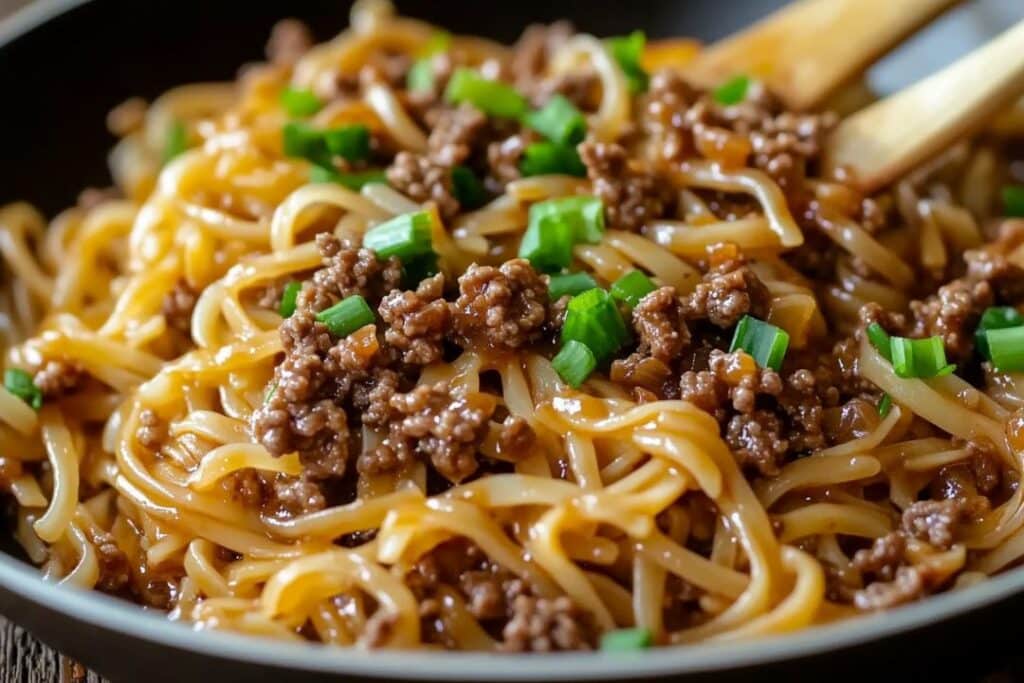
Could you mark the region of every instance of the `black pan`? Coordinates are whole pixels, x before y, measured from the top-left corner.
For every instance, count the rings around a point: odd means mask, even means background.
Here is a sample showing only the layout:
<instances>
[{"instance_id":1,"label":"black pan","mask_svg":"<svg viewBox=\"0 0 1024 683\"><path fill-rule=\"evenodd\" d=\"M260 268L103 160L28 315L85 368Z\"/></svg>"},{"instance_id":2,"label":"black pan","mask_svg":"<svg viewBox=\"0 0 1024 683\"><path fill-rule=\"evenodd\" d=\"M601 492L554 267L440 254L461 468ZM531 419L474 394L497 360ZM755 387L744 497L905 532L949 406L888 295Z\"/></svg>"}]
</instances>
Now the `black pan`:
<instances>
[{"instance_id":1,"label":"black pan","mask_svg":"<svg viewBox=\"0 0 1024 683\"><path fill-rule=\"evenodd\" d=\"M22 562L8 532L0 529L0 613L25 626L43 640L114 680L157 682L271 680L299 681L392 679L482 681L627 680L651 679L744 680L756 675L802 680L888 679L921 680L949 675L969 680L996 669L1001 658L1019 650L1015 616L1024 605L1024 572L1014 572L977 586L886 614L753 643L708 645L655 650L630 658L578 654L524 657L439 653L366 653L266 641L213 632L198 632L105 596L44 584L35 569ZM110 184L104 161L113 140L105 133L104 116L111 107L133 94L151 98L178 83L232 78L240 64L260 58L263 43L274 20L289 14L310 22L319 38L327 38L345 26L348 3L331 0L280 3L207 0L100 0L84 4L75 0L43 1L0 26L0 203L23 198L52 213L71 203L82 186ZM780 0L605 1L515 0L511 2L400 0L401 11L438 22L457 32L473 32L511 41L525 23L570 16L582 30L607 35L642 27L651 36L692 35L711 41L763 15Z\"/></svg>"}]
</instances>

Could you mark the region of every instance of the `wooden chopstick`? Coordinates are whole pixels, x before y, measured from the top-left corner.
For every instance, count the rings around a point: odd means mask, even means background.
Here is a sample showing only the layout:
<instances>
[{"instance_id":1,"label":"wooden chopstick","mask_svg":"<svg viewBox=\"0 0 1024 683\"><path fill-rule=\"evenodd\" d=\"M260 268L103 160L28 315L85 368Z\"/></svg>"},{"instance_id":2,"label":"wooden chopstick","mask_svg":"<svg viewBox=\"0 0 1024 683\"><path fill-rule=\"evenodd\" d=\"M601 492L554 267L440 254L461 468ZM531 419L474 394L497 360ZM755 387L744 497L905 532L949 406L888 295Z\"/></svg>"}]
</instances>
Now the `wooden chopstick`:
<instances>
[{"instance_id":1,"label":"wooden chopstick","mask_svg":"<svg viewBox=\"0 0 1024 683\"><path fill-rule=\"evenodd\" d=\"M866 192L877 190L947 148L957 140L979 130L996 113L1024 92L1024 20L996 38L939 72L863 109L843 120L830 138L825 150L826 170L831 171L843 166L852 171L854 181Z\"/></svg>"},{"instance_id":2,"label":"wooden chopstick","mask_svg":"<svg viewBox=\"0 0 1024 683\"><path fill-rule=\"evenodd\" d=\"M790 108L800 110L814 107L893 48L960 0L799 0L743 31L713 44L685 66L684 71L688 78L705 87L713 87L738 74L755 77L765 82Z\"/></svg>"}]
</instances>

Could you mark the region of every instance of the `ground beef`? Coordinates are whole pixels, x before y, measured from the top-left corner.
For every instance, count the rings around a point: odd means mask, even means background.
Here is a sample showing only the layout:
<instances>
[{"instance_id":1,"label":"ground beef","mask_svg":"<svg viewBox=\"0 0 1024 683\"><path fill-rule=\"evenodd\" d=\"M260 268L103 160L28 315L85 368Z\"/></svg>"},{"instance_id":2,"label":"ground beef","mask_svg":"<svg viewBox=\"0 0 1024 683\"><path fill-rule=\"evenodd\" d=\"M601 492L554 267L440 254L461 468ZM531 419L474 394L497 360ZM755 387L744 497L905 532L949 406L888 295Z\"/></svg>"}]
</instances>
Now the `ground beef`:
<instances>
[{"instance_id":1,"label":"ground beef","mask_svg":"<svg viewBox=\"0 0 1024 683\"><path fill-rule=\"evenodd\" d=\"M81 367L71 362L60 360L48 360L34 375L33 382L40 391L45 399L58 399L77 390L88 376Z\"/></svg>"},{"instance_id":2,"label":"ground beef","mask_svg":"<svg viewBox=\"0 0 1024 683\"><path fill-rule=\"evenodd\" d=\"M527 146L538 139L537 135L529 130L523 130L505 138L491 143L487 146L488 176L488 183L496 192L502 192L507 184L521 178L520 164L525 150Z\"/></svg>"},{"instance_id":3,"label":"ground beef","mask_svg":"<svg viewBox=\"0 0 1024 683\"><path fill-rule=\"evenodd\" d=\"M326 507L326 500L321 485L305 476L294 477L281 474L264 472L252 469L244 469L234 473L231 478L225 481L231 496L248 507L259 510L266 516L282 519L291 519L297 516L321 510Z\"/></svg>"},{"instance_id":4,"label":"ground beef","mask_svg":"<svg viewBox=\"0 0 1024 683\"><path fill-rule=\"evenodd\" d=\"M284 19L277 22L272 29L270 38L266 46L266 57L271 63L281 66L292 66L313 46L314 40L310 29L302 22L296 19Z\"/></svg>"},{"instance_id":5,"label":"ground beef","mask_svg":"<svg viewBox=\"0 0 1024 683\"><path fill-rule=\"evenodd\" d=\"M708 269L691 294L684 299L685 318L695 320L706 319L718 327L728 328L733 326L746 314L761 318L766 316L771 297L766 287L741 256L724 260Z\"/></svg>"},{"instance_id":6,"label":"ground beef","mask_svg":"<svg viewBox=\"0 0 1024 683\"><path fill-rule=\"evenodd\" d=\"M439 164L428 157L404 151L398 153L386 172L387 178L390 185L417 203L435 202L443 219L449 220L458 214L460 206L455 196L449 167Z\"/></svg>"},{"instance_id":7,"label":"ground beef","mask_svg":"<svg viewBox=\"0 0 1024 683\"><path fill-rule=\"evenodd\" d=\"M783 426L776 414L768 410L756 410L750 413L733 415L725 429L725 440L742 468L755 470L763 476L773 476L777 474L789 447L789 442L782 436Z\"/></svg>"},{"instance_id":8,"label":"ground beef","mask_svg":"<svg viewBox=\"0 0 1024 683\"><path fill-rule=\"evenodd\" d=\"M902 528L908 534L941 550L948 550L953 544L958 524L964 520L966 510L964 498L958 498L938 501L930 500L915 502L904 511L902 519Z\"/></svg>"},{"instance_id":9,"label":"ground beef","mask_svg":"<svg viewBox=\"0 0 1024 683\"><path fill-rule=\"evenodd\" d=\"M690 334L684 319L684 309L674 288L669 286L665 286L651 292L642 298L637 304L632 313L632 324L638 336L639 350L667 364L678 356L689 342Z\"/></svg>"},{"instance_id":10,"label":"ground beef","mask_svg":"<svg viewBox=\"0 0 1024 683\"><path fill-rule=\"evenodd\" d=\"M119 593L131 582L131 568L127 556L118 546L112 535L90 525L86 525L85 530L87 536L95 549L100 570L100 574L96 586L99 590L109 593Z\"/></svg>"},{"instance_id":11,"label":"ground beef","mask_svg":"<svg viewBox=\"0 0 1024 683\"><path fill-rule=\"evenodd\" d=\"M587 614L567 596L548 598L520 595L511 603L512 616L502 631L503 638L502 649L511 652L544 652L593 649L596 643L596 630L590 622Z\"/></svg>"},{"instance_id":12,"label":"ground beef","mask_svg":"<svg viewBox=\"0 0 1024 683\"><path fill-rule=\"evenodd\" d=\"M974 331L982 313L995 302L991 286L984 280L976 282L964 278L955 280L939 288L937 293L922 301L912 301L910 307L914 317L914 327L911 333L912 337L925 337L937 335L943 339L950 362L961 362L970 358L973 351Z\"/></svg>"},{"instance_id":13,"label":"ground beef","mask_svg":"<svg viewBox=\"0 0 1024 683\"><path fill-rule=\"evenodd\" d=\"M190 333L192 314L198 298L198 294L184 279L180 279L164 298L162 304L162 313L168 326L173 329L186 334Z\"/></svg>"},{"instance_id":14,"label":"ground beef","mask_svg":"<svg viewBox=\"0 0 1024 683\"><path fill-rule=\"evenodd\" d=\"M591 70L585 70L561 74L539 80L532 89L530 93L531 103L537 107L542 107L556 94L564 97L574 104L577 108L584 112L596 111L600 105L600 78L597 73Z\"/></svg>"},{"instance_id":15,"label":"ground beef","mask_svg":"<svg viewBox=\"0 0 1024 683\"><path fill-rule=\"evenodd\" d=\"M443 342L451 323L450 305L443 299L444 277L441 273L422 281L415 291L393 291L382 299L379 309L380 317L387 326L384 339L394 348L400 351L404 362L415 365L426 365L440 360L443 352Z\"/></svg>"},{"instance_id":16,"label":"ground beef","mask_svg":"<svg viewBox=\"0 0 1024 683\"><path fill-rule=\"evenodd\" d=\"M317 236L317 245L325 260L325 265L314 273L311 287L304 287L297 298L297 308L307 308L314 314L353 294L361 294L373 305L392 290L399 288L402 276L402 264L395 256L382 263L370 249L348 246L329 233L322 233Z\"/></svg>"},{"instance_id":17,"label":"ground beef","mask_svg":"<svg viewBox=\"0 0 1024 683\"><path fill-rule=\"evenodd\" d=\"M158 451L166 440L167 436L167 426L164 420L154 411L150 409L143 409L139 415L139 429L137 434L137 438L140 445L152 451Z\"/></svg>"},{"instance_id":18,"label":"ground beef","mask_svg":"<svg viewBox=\"0 0 1024 683\"><path fill-rule=\"evenodd\" d=\"M852 563L855 569L865 575L873 577L883 581L889 581L894 578L898 567L904 562L906 547L906 538L904 534L896 531L874 540L870 548L858 550L854 555Z\"/></svg>"},{"instance_id":19,"label":"ground beef","mask_svg":"<svg viewBox=\"0 0 1024 683\"><path fill-rule=\"evenodd\" d=\"M727 353L715 348L708 357L708 371L685 371L680 378L681 399L690 401L723 422L728 418L729 410L748 415L754 411L758 395L776 397L781 394L784 386L781 377L773 370L759 367L749 355L742 351Z\"/></svg>"},{"instance_id":20,"label":"ground beef","mask_svg":"<svg viewBox=\"0 0 1024 683\"><path fill-rule=\"evenodd\" d=\"M474 472L478 466L476 454L488 431L489 420L495 406L493 400L481 394L453 395L446 383L432 385L420 385L408 393L392 395L389 402L391 413L388 424L388 436L378 447L360 456L358 464L360 472L373 474L394 470L407 465L417 456L427 459L439 473L451 482L460 482Z\"/></svg>"},{"instance_id":21,"label":"ground beef","mask_svg":"<svg viewBox=\"0 0 1024 683\"><path fill-rule=\"evenodd\" d=\"M518 349L538 338L547 319L548 292L546 282L525 259L512 259L497 267L472 264L458 280L460 295L452 305L454 328L466 345L474 343L498 349Z\"/></svg>"},{"instance_id":22,"label":"ground beef","mask_svg":"<svg viewBox=\"0 0 1024 683\"><path fill-rule=\"evenodd\" d=\"M863 589L855 592L853 600L854 604L859 610L874 611L887 609L916 600L925 595L929 588L929 578L931 574L915 566L901 566L896 570L894 578L890 581L876 581L868 585Z\"/></svg>"},{"instance_id":23,"label":"ground beef","mask_svg":"<svg viewBox=\"0 0 1024 683\"><path fill-rule=\"evenodd\" d=\"M671 161L679 161L695 153L692 137L692 122L687 119L690 108L699 97L699 93L682 78L676 70L665 69L652 74L640 117L641 125L645 133L653 140L663 159Z\"/></svg>"},{"instance_id":24,"label":"ground beef","mask_svg":"<svg viewBox=\"0 0 1024 683\"><path fill-rule=\"evenodd\" d=\"M587 174L593 184L593 193L603 201L608 225L610 228L638 232L647 221L663 217L672 205L672 195L668 185L651 172L631 168L626 150L619 144L588 141L579 146L580 157L587 169Z\"/></svg>"},{"instance_id":25,"label":"ground beef","mask_svg":"<svg viewBox=\"0 0 1024 683\"><path fill-rule=\"evenodd\" d=\"M535 442L536 434L528 422L520 416L509 415L504 421L498 440L498 452L504 455L518 458L526 455Z\"/></svg>"},{"instance_id":26,"label":"ground beef","mask_svg":"<svg viewBox=\"0 0 1024 683\"><path fill-rule=\"evenodd\" d=\"M729 385L718 377L716 373L708 370L694 371L683 372L680 378L680 399L691 403L702 410L711 414L721 421L726 417L726 405L729 399Z\"/></svg>"},{"instance_id":27,"label":"ground beef","mask_svg":"<svg viewBox=\"0 0 1024 683\"><path fill-rule=\"evenodd\" d=\"M468 104L462 104L457 107L442 110L432 128L428 141L428 156L435 164L450 167L464 163L476 148L482 148L487 129L487 117L476 108Z\"/></svg>"}]
</instances>

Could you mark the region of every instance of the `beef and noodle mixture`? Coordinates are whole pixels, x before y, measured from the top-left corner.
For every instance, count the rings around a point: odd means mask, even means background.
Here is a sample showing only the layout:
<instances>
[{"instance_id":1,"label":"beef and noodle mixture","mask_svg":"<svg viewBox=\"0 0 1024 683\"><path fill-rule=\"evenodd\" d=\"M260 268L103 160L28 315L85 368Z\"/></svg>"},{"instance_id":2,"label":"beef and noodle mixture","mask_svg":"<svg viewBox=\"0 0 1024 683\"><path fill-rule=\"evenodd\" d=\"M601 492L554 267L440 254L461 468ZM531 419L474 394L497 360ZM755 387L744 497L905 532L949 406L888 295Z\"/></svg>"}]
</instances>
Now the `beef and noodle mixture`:
<instances>
[{"instance_id":1,"label":"beef and noodle mixture","mask_svg":"<svg viewBox=\"0 0 1024 683\"><path fill-rule=\"evenodd\" d=\"M264 63L246 65L234 83L185 85L149 103L130 99L110 113L112 188L90 190L50 222L24 202L0 207L0 246L7 276L0 298L6 354L0 402L0 495L13 534L47 579L122 597L196 626L346 646L507 651L622 650L787 632L964 588L1019 562L1024 553L1024 316L1024 190L1014 139L1024 139L1024 109L1005 113L991 127L873 197L859 193L851 173L823 171L822 150L841 113L788 112L753 76L739 73L709 92L690 85L680 69L698 48L685 40L647 46L641 32L601 39L578 33L566 22L528 27L511 48L396 16L385 2L357 2L349 30L317 46L305 25L288 19L274 27Z\"/></svg>"}]
</instances>

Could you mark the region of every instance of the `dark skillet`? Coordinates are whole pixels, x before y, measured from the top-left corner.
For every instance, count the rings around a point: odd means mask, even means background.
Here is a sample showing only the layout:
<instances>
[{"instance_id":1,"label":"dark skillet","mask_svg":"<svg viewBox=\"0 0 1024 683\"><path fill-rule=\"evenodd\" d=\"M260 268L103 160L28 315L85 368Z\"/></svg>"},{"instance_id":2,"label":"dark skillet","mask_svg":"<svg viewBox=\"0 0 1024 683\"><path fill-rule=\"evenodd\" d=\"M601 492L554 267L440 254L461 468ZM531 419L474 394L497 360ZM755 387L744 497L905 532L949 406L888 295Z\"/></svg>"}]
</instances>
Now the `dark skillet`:
<instances>
[{"instance_id":1,"label":"dark skillet","mask_svg":"<svg viewBox=\"0 0 1024 683\"><path fill-rule=\"evenodd\" d=\"M966 591L943 596L882 616L753 643L662 649L628 659L588 655L519 658L439 653L362 653L283 644L211 632L197 632L104 596L42 584L33 568L21 562L6 530L0 530L0 612L31 630L42 639L116 681L350 680L389 679L488 681L631 680L652 678L698 680L745 680L756 674L802 680L925 679L952 676L968 681L996 669L1000 658L1017 653L1019 638L1012 618L1023 605L1024 573L1015 572ZM261 58L261 47L274 21L289 14L307 20L324 40L345 26L348 3L331 0L279 3L196 0L102 0L82 5L72 0L45 2L0 27L0 126L4 138L0 160L0 203L24 198L52 213L71 203L82 186L110 184L103 161L113 140L105 133L104 116L111 107L131 95L154 96L176 83L231 79L240 64ZM607 36L642 27L650 36L693 35L711 41L767 13L779 0L596 1L515 0L511 2L407 0L399 3L403 12L433 20L456 32L479 33L510 41L526 23L569 16L582 29Z\"/></svg>"}]
</instances>

